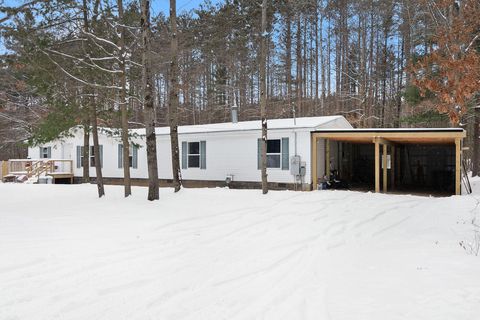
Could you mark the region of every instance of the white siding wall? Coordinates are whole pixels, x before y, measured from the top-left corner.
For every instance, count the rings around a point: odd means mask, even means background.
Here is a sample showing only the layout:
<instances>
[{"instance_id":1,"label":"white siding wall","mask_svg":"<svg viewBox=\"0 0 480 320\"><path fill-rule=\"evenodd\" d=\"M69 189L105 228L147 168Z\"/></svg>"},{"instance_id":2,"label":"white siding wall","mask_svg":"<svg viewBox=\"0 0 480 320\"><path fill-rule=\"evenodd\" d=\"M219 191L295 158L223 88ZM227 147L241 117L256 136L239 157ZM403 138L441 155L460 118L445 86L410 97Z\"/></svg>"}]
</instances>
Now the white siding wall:
<instances>
[{"instance_id":1,"label":"white siding wall","mask_svg":"<svg viewBox=\"0 0 480 320\"><path fill-rule=\"evenodd\" d=\"M180 159L181 157L181 142L206 141L206 169L192 168L182 169L182 178L186 180L199 180L224 181L227 175L233 175L235 181L250 181L257 182L261 181L260 172L257 168L257 140L260 136L260 130L257 131L205 133L199 134L179 134ZM118 168L118 149L119 139L100 134L99 141L103 148L103 177L123 178L123 169ZM83 133L79 130L74 137L47 144L44 146L52 146L52 158L65 159L71 159L74 163L74 175L80 177L83 173L83 168L77 168L76 147L83 144ZM158 135L157 141L159 179L172 179L171 164L170 137L166 135ZM310 131L297 131L297 152L306 163L307 167L304 183L310 183L310 163L311 159L310 150ZM145 142L144 138L136 138L132 141L140 145L138 152L138 169L131 168L131 178L147 178L147 164ZM295 135L293 130L270 130L268 138L273 139L289 138L289 157L295 154ZM269 182L289 183L294 182L289 170L275 169L267 169ZM33 159L39 159L39 147L31 147L29 151L29 157ZM95 168L90 168L90 176L95 178ZM93 141L89 142L93 145Z\"/></svg>"},{"instance_id":2,"label":"white siding wall","mask_svg":"<svg viewBox=\"0 0 480 320\"><path fill-rule=\"evenodd\" d=\"M257 140L260 136L260 129L258 132L252 131L245 132L219 133L211 133L200 135L179 135L179 141L193 142L203 140L207 141L206 146L206 157L207 169L190 168L182 170L182 178L188 180L203 180L224 181L227 175L233 175L235 181L261 181L260 170L258 170ZM310 133L306 131L302 131L297 133L297 150L303 161L307 161L307 175L305 181L309 181L310 177ZM269 181L274 182L288 183L293 182L293 177L289 170L275 169L272 168L267 170ZM268 135L268 139L274 139L289 138L289 156L294 155L295 149L295 140L293 131L283 130L271 130Z\"/></svg>"}]
</instances>

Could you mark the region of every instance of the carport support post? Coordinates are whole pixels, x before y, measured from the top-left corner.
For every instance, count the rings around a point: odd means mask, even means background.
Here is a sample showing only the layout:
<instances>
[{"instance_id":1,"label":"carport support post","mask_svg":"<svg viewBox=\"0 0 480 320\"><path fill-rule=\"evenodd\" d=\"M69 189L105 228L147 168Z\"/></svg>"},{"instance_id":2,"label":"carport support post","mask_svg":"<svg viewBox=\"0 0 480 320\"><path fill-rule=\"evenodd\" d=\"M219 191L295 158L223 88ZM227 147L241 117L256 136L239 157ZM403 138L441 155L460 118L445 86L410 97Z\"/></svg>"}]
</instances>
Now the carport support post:
<instances>
[{"instance_id":1,"label":"carport support post","mask_svg":"<svg viewBox=\"0 0 480 320\"><path fill-rule=\"evenodd\" d=\"M380 144L377 142L375 142L375 191L376 193L380 192Z\"/></svg>"},{"instance_id":2,"label":"carport support post","mask_svg":"<svg viewBox=\"0 0 480 320\"><path fill-rule=\"evenodd\" d=\"M325 161L325 174L329 180L330 178L330 141L329 139L325 139L325 154L326 152Z\"/></svg>"},{"instance_id":3,"label":"carport support post","mask_svg":"<svg viewBox=\"0 0 480 320\"><path fill-rule=\"evenodd\" d=\"M312 133L312 155L311 159L312 177L312 188L313 190L317 190L317 183L318 179L317 174L317 138L314 133L313 135Z\"/></svg>"},{"instance_id":4,"label":"carport support post","mask_svg":"<svg viewBox=\"0 0 480 320\"><path fill-rule=\"evenodd\" d=\"M387 169L387 145L385 144L383 144L383 192L386 193L387 191L388 176Z\"/></svg>"},{"instance_id":5,"label":"carport support post","mask_svg":"<svg viewBox=\"0 0 480 320\"><path fill-rule=\"evenodd\" d=\"M461 139L457 138L455 140L456 150L455 155L456 155L455 176L455 194L457 195L461 195Z\"/></svg>"}]
</instances>

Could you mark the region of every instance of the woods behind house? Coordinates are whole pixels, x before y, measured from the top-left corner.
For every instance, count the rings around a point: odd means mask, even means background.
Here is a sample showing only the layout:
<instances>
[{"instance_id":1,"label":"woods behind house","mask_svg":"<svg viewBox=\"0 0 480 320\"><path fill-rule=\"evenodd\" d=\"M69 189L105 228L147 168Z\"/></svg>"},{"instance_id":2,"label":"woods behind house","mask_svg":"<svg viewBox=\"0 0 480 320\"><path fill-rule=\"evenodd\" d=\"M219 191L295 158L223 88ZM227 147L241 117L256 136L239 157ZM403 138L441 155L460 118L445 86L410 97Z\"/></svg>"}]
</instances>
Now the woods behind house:
<instances>
[{"instance_id":1,"label":"woods behind house","mask_svg":"<svg viewBox=\"0 0 480 320\"><path fill-rule=\"evenodd\" d=\"M150 28L142 7L150 8L150 1L53 0L47 1L36 0L13 6L2 5L0 20L4 49L0 61L0 153L3 158L23 156L19 142L39 143L50 140L73 125L112 127L112 128L170 126L230 121L231 106L237 106L239 120L249 120L325 115L342 114L356 127L462 126L470 132L468 157L478 155L478 142L471 137L478 125L475 109L480 105L480 5L477 0L448 1L444 0L337 0L262 1L250 0L206 1L194 10L186 12L177 4L178 13L168 15L153 9ZM124 137L125 155L128 155L128 145Z\"/></svg>"}]
</instances>

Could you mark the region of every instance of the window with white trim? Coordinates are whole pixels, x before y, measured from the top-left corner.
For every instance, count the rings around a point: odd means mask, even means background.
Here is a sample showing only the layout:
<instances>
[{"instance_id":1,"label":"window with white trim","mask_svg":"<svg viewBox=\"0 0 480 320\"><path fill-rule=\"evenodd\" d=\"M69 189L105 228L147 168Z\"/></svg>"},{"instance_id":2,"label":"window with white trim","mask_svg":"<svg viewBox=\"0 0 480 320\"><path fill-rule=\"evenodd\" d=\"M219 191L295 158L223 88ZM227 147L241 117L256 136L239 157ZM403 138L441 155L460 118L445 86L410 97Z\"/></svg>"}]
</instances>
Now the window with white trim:
<instances>
[{"instance_id":1,"label":"window with white trim","mask_svg":"<svg viewBox=\"0 0 480 320\"><path fill-rule=\"evenodd\" d=\"M138 153L137 148L134 144L130 144L129 147L129 167L135 169L137 168L138 164ZM118 147L118 168L123 168L123 144L119 144Z\"/></svg>"},{"instance_id":2,"label":"window with white trim","mask_svg":"<svg viewBox=\"0 0 480 320\"><path fill-rule=\"evenodd\" d=\"M40 147L40 158L42 159L46 159L51 157L51 147Z\"/></svg>"},{"instance_id":3,"label":"window with white trim","mask_svg":"<svg viewBox=\"0 0 480 320\"><path fill-rule=\"evenodd\" d=\"M181 146L181 168L184 169L193 168L197 168L205 170L207 165L206 160L206 141L194 141L192 142L182 141Z\"/></svg>"},{"instance_id":4,"label":"window with white trim","mask_svg":"<svg viewBox=\"0 0 480 320\"><path fill-rule=\"evenodd\" d=\"M188 167L191 168L200 168L200 142L188 142Z\"/></svg>"},{"instance_id":5,"label":"window with white trim","mask_svg":"<svg viewBox=\"0 0 480 320\"><path fill-rule=\"evenodd\" d=\"M95 153L94 146L90 146L90 150L89 157L90 167L95 167ZM80 163L78 167L83 167L84 151L84 146L81 146L80 149L80 155L79 160L80 158ZM103 146L99 145L100 149L100 151L102 154L102 147ZM100 159L101 157L101 155L100 154Z\"/></svg>"},{"instance_id":6,"label":"window with white trim","mask_svg":"<svg viewBox=\"0 0 480 320\"><path fill-rule=\"evenodd\" d=\"M267 168L281 168L281 160L282 154L281 145L282 147L281 139L271 139L267 140Z\"/></svg>"}]
</instances>

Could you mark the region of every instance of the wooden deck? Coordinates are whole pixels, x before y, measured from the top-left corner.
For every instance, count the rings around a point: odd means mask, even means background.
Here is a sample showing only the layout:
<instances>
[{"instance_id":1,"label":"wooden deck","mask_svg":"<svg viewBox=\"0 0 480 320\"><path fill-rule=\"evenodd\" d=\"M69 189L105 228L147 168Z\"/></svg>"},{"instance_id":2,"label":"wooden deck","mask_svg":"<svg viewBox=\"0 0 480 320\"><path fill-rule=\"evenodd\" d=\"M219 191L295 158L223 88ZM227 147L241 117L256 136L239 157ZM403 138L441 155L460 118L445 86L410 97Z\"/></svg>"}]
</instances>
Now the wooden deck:
<instances>
[{"instance_id":1,"label":"wooden deck","mask_svg":"<svg viewBox=\"0 0 480 320\"><path fill-rule=\"evenodd\" d=\"M2 164L1 177L3 182L18 182L18 177L25 176L29 179L37 177L37 179L43 176L48 176L52 177L52 181L54 184L56 179L69 179L72 184L74 175L73 170L73 160L61 159L12 159L7 161L3 161Z\"/></svg>"}]
</instances>

